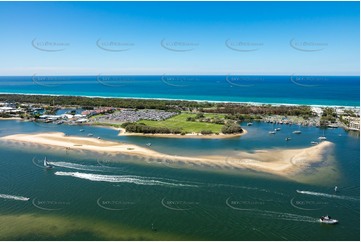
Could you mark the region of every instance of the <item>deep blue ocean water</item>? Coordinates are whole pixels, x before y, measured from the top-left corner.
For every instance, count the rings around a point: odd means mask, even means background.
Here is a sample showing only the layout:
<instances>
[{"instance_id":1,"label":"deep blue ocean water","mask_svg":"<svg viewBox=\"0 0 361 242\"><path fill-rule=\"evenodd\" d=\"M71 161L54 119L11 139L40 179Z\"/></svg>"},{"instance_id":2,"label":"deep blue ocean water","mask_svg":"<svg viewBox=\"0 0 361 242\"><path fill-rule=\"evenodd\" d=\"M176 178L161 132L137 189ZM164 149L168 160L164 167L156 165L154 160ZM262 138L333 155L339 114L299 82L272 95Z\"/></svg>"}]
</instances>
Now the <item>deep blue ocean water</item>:
<instances>
[{"instance_id":1,"label":"deep blue ocean water","mask_svg":"<svg viewBox=\"0 0 361 242\"><path fill-rule=\"evenodd\" d=\"M48 76L34 75L23 77L0 77L0 93L46 94L65 95L135 98L179 99L188 100L202 100L228 102L243 102L260 103L339 106L360 106L360 76L303 76L299 75L285 76L244 76L238 75L216 76L178 76L174 75L150 76L108 76L104 75L92 76Z\"/></svg>"}]
</instances>

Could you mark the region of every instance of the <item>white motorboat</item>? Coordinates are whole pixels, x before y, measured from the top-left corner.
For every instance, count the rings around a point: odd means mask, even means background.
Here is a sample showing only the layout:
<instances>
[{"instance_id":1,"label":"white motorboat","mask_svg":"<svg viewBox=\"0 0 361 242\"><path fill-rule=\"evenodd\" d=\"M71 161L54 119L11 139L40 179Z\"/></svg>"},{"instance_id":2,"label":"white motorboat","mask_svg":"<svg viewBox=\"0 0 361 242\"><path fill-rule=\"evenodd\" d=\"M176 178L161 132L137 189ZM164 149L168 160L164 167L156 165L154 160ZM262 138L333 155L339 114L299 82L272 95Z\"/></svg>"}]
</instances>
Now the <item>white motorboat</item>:
<instances>
[{"instance_id":1,"label":"white motorboat","mask_svg":"<svg viewBox=\"0 0 361 242\"><path fill-rule=\"evenodd\" d=\"M275 134L277 132L275 131L269 131L269 134Z\"/></svg>"},{"instance_id":2,"label":"white motorboat","mask_svg":"<svg viewBox=\"0 0 361 242\"><path fill-rule=\"evenodd\" d=\"M295 130L297 131L293 131L293 134L301 134L301 131L299 130Z\"/></svg>"},{"instance_id":3,"label":"white motorboat","mask_svg":"<svg viewBox=\"0 0 361 242\"><path fill-rule=\"evenodd\" d=\"M318 220L322 223L329 224L337 224L338 222L338 220L334 219L333 220L330 216L326 215L328 216L320 216L322 217Z\"/></svg>"},{"instance_id":4,"label":"white motorboat","mask_svg":"<svg viewBox=\"0 0 361 242\"><path fill-rule=\"evenodd\" d=\"M44 159L44 167L47 169L52 169L53 167L53 166L49 164L46 157Z\"/></svg>"},{"instance_id":5,"label":"white motorboat","mask_svg":"<svg viewBox=\"0 0 361 242\"><path fill-rule=\"evenodd\" d=\"M254 124L250 122L246 124L248 125L246 126L252 126Z\"/></svg>"}]
</instances>

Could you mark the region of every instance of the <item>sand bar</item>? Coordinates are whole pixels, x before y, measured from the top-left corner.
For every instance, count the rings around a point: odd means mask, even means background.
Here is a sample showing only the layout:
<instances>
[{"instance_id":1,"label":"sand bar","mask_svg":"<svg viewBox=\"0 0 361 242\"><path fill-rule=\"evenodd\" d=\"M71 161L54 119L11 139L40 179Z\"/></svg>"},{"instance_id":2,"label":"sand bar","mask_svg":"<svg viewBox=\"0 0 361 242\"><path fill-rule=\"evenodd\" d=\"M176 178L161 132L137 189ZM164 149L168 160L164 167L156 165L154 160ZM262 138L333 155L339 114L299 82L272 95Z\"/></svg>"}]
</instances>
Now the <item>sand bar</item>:
<instances>
[{"instance_id":1,"label":"sand bar","mask_svg":"<svg viewBox=\"0 0 361 242\"><path fill-rule=\"evenodd\" d=\"M333 149L333 143L326 141L311 147L298 149L281 149L257 150L251 153L249 152L239 151L232 153L229 157L219 156L204 156L192 157L169 155L152 150L152 149L131 144L102 140L94 138L67 136L64 133L56 132L50 133L26 134L19 134L2 137L0 140L20 143L30 143L67 149L76 149L113 154L120 154L133 155L147 158L162 159L169 161L172 164L185 164L187 165L219 169L249 169L262 172L269 173L285 177L292 178L292 175L305 169L314 163L323 162L328 150Z\"/></svg>"}]
</instances>

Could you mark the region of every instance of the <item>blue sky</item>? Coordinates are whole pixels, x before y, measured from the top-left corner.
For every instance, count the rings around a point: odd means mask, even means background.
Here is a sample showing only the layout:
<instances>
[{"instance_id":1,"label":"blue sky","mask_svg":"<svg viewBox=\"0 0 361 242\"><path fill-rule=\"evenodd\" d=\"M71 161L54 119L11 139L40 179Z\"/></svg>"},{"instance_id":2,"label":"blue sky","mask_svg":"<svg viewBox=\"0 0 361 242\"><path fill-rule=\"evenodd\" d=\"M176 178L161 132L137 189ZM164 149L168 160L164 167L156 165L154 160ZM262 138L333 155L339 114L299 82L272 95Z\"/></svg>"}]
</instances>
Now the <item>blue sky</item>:
<instances>
[{"instance_id":1,"label":"blue sky","mask_svg":"<svg viewBox=\"0 0 361 242\"><path fill-rule=\"evenodd\" d=\"M112 74L214 74L218 75L227 74L283 75L301 74L306 75L359 75L360 48L359 3L355 2L125 2L0 2L0 29L1 33L0 46L0 75L83 75Z\"/></svg>"}]
</instances>

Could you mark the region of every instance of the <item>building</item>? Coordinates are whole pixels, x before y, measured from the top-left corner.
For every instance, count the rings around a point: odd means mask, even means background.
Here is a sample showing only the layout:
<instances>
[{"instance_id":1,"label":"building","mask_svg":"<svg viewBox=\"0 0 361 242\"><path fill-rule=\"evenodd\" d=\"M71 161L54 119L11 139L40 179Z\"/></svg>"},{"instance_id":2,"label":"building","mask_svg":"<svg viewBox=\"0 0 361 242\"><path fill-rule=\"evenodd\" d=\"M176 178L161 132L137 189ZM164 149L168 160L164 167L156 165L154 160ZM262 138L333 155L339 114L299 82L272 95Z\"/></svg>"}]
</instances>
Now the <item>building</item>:
<instances>
[{"instance_id":1,"label":"building","mask_svg":"<svg viewBox=\"0 0 361 242\"><path fill-rule=\"evenodd\" d=\"M347 120L349 122L348 127L349 130L353 130L360 131L360 117L343 116L342 117L343 120Z\"/></svg>"}]
</instances>

